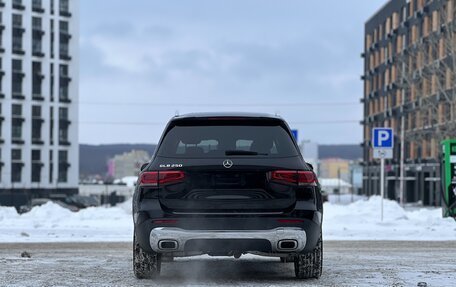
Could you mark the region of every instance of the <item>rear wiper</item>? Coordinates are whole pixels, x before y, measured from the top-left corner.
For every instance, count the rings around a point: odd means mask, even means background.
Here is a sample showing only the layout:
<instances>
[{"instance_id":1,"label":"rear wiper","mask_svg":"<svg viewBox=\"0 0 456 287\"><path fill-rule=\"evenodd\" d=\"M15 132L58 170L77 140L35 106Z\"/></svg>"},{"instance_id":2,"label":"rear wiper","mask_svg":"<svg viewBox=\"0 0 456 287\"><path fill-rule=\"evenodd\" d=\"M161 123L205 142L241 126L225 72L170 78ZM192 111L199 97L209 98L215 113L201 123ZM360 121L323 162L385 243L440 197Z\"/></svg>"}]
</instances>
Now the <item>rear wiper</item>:
<instances>
[{"instance_id":1,"label":"rear wiper","mask_svg":"<svg viewBox=\"0 0 456 287\"><path fill-rule=\"evenodd\" d=\"M227 150L226 152L225 150L225 155L229 156L232 155L269 155L266 153L261 153L253 151L239 150Z\"/></svg>"}]
</instances>

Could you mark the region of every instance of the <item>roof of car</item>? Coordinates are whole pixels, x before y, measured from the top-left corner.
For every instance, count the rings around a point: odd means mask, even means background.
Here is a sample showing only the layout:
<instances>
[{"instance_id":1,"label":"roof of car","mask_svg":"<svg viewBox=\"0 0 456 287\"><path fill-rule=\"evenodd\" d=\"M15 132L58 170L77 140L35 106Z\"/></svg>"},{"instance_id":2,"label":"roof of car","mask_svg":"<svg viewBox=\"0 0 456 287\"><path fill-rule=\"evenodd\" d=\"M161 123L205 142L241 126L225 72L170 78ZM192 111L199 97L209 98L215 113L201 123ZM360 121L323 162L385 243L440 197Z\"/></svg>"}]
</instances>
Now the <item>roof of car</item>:
<instances>
[{"instance_id":1,"label":"roof of car","mask_svg":"<svg viewBox=\"0 0 456 287\"><path fill-rule=\"evenodd\" d=\"M281 117L277 115L273 115L265 113L261 113L239 112L208 112L206 113L191 113L180 115L173 117L173 119L178 119L199 118L224 117L230 117L261 118L282 119Z\"/></svg>"}]
</instances>

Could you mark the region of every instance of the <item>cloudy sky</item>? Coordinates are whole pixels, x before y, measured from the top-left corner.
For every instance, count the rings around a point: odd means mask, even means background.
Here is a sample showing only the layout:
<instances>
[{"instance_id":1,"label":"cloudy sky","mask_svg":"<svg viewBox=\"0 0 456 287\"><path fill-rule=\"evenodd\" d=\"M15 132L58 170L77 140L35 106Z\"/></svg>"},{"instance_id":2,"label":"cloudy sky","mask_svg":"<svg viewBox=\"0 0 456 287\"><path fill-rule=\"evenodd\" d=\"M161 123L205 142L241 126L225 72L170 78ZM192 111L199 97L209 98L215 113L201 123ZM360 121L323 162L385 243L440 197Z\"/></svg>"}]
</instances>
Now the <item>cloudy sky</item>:
<instances>
[{"instance_id":1,"label":"cloudy sky","mask_svg":"<svg viewBox=\"0 0 456 287\"><path fill-rule=\"evenodd\" d=\"M359 122L362 117L362 107L358 100L362 97L362 83L359 78L362 73L363 26L366 19L384 4L386 0L339 0L321 1L299 0L196 0L188 1L166 0L81 0L80 35L80 142L93 144L112 143L156 143L167 121L177 113L212 111L244 111L278 113L287 120L292 128L299 129L299 139L309 139L321 143L359 143L362 139L362 130Z\"/></svg>"}]
</instances>

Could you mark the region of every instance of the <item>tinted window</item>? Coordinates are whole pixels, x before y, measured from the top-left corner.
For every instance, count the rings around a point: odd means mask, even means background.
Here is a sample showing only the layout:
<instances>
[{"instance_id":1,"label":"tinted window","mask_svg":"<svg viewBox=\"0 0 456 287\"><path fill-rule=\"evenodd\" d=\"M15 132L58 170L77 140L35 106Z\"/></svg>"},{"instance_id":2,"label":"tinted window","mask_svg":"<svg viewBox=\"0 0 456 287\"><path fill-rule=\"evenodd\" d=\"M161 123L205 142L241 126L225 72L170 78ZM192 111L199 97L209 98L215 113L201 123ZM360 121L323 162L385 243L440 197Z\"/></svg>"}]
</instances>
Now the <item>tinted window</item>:
<instances>
[{"instance_id":1,"label":"tinted window","mask_svg":"<svg viewBox=\"0 0 456 287\"><path fill-rule=\"evenodd\" d=\"M212 125L210 126L175 126L167 133L159 149L157 155L165 157L195 158L208 157L226 157L228 152L232 156L277 157L286 157L299 155L290 136L284 128L280 126L236 126L224 125L222 126Z\"/></svg>"}]
</instances>

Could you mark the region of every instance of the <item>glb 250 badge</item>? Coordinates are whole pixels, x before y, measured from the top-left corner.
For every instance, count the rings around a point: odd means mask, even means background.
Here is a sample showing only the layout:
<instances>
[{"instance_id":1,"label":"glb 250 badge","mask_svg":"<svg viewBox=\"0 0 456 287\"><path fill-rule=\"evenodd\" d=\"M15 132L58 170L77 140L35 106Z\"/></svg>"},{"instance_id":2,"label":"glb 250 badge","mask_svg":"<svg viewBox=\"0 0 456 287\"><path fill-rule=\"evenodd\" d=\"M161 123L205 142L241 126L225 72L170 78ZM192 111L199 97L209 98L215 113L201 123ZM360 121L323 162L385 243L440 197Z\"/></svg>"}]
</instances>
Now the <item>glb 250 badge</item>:
<instances>
[{"instance_id":1,"label":"glb 250 badge","mask_svg":"<svg viewBox=\"0 0 456 287\"><path fill-rule=\"evenodd\" d=\"M159 167L162 168L182 168L183 166L183 164L160 164Z\"/></svg>"}]
</instances>

